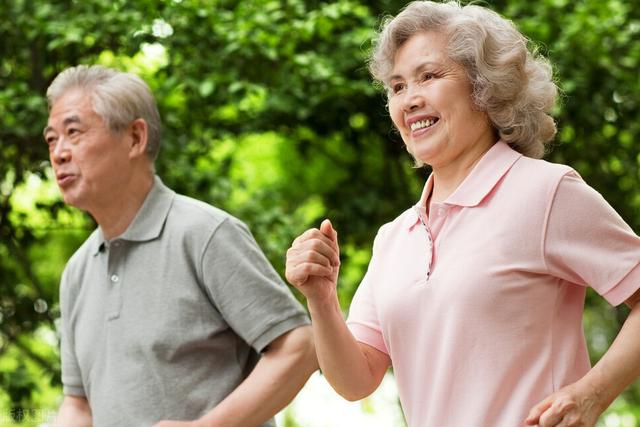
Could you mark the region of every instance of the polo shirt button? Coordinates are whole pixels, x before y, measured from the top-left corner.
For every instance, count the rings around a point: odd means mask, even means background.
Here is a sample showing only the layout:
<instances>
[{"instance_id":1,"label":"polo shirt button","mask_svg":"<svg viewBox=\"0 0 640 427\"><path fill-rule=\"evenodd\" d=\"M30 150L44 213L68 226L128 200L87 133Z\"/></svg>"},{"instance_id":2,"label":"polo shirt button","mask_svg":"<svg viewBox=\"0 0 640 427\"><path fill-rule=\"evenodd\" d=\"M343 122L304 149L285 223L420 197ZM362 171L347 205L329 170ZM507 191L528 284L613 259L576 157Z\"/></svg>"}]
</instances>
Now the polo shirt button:
<instances>
[{"instance_id":1,"label":"polo shirt button","mask_svg":"<svg viewBox=\"0 0 640 427\"><path fill-rule=\"evenodd\" d=\"M119 281L119 279L118 275L114 274L110 278L112 282L115 283Z\"/></svg>"}]
</instances>

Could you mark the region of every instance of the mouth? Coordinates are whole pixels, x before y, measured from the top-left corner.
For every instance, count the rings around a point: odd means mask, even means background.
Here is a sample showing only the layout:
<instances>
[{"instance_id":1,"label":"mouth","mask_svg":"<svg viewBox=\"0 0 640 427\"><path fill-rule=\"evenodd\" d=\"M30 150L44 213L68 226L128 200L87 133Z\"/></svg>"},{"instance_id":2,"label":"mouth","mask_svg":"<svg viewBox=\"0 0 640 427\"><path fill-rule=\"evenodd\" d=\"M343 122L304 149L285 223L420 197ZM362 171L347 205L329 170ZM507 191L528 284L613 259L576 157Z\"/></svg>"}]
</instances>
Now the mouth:
<instances>
[{"instance_id":1,"label":"mouth","mask_svg":"<svg viewBox=\"0 0 640 427\"><path fill-rule=\"evenodd\" d=\"M76 175L64 173L61 173L56 176L57 182L60 188L64 188L69 186L70 185L75 181L76 177Z\"/></svg>"},{"instance_id":2,"label":"mouth","mask_svg":"<svg viewBox=\"0 0 640 427\"><path fill-rule=\"evenodd\" d=\"M436 117L432 117L430 118L426 118L424 119L411 122L409 125L411 132L413 132L429 128L436 124L439 120L440 119Z\"/></svg>"}]
</instances>

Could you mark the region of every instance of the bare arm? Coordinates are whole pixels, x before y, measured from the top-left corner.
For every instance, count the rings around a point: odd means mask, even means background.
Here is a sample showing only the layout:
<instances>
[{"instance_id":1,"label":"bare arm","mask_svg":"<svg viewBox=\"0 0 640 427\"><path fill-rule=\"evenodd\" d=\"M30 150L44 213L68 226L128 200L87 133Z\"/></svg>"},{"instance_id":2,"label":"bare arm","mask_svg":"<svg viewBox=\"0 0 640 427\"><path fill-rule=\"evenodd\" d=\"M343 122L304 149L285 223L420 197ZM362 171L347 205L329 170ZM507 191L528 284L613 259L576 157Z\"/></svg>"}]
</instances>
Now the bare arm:
<instances>
[{"instance_id":1,"label":"bare arm","mask_svg":"<svg viewBox=\"0 0 640 427\"><path fill-rule=\"evenodd\" d=\"M527 424L543 427L555 426L562 422L566 425L595 426L598 417L640 374L640 289L630 298L626 302L632 309L622 328L610 348L598 362L585 376L575 383L561 389L538 404L532 409L527 419Z\"/></svg>"},{"instance_id":2,"label":"bare arm","mask_svg":"<svg viewBox=\"0 0 640 427\"><path fill-rule=\"evenodd\" d=\"M248 427L259 426L272 417L290 402L306 382L309 377L318 367L314 349L311 327L302 326L284 334L270 343L250 375L228 396L213 409L198 420L191 422L165 421L158 423L156 427L200 426L205 427Z\"/></svg>"},{"instance_id":3,"label":"bare arm","mask_svg":"<svg viewBox=\"0 0 640 427\"><path fill-rule=\"evenodd\" d=\"M91 410L88 402L85 397L68 395L64 397L53 425L55 427L91 427L93 424Z\"/></svg>"},{"instance_id":4,"label":"bare arm","mask_svg":"<svg viewBox=\"0 0 640 427\"><path fill-rule=\"evenodd\" d=\"M339 265L339 250L336 232L329 221L325 219L319 230L315 229L309 230L295 240L287 255L286 275L288 280L306 296L311 316L319 364L327 380L338 393L348 400L357 400L368 396L379 386L390 363L389 356L370 346L357 342L347 327L340 309L336 290Z\"/></svg>"},{"instance_id":5,"label":"bare arm","mask_svg":"<svg viewBox=\"0 0 640 427\"><path fill-rule=\"evenodd\" d=\"M224 426L229 427L258 426L273 416L287 405L296 395L306 382L309 377L318 367L314 349L312 332L310 326L304 326L291 331L276 339L269 345L256 366L247 379L241 383L239 387L202 419L207 421L207 426Z\"/></svg>"},{"instance_id":6,"label":"bare arm","mask_svg":"<svg viewBox=\"0 0 640 427\"><path fill-rule=\"evenodd\" d=\"M308 302L311 315L319 363L325 377L335 390L344 398L352 401L359 400L373 393L380 384L390 363L388 355L368 345L357 342L347 327L336 297L334 302L325 305L317 304L312 301Z\"/></svg>"}]
</instances>

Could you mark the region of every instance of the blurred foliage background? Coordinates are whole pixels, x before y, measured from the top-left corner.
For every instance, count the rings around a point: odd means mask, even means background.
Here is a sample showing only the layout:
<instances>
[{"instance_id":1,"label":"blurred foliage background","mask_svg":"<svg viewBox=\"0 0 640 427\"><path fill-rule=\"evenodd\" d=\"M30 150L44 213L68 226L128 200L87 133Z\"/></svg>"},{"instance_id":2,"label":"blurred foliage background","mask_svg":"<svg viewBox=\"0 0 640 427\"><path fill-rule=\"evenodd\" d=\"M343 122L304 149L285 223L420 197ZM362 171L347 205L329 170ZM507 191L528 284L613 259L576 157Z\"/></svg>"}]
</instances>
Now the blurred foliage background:
<instances>
[{"instance_id":1,"label":"blurred foliage background","mask_svg":"<svg viewBox=\"0 0 640 427\"><path fill-rule=\"evenodd\" d=\"M417 199L429 170L416 170L391 126L383 94L372 85L365 64L373 33L383 14L398 12L406 2L389 0L236 0L0 0L0 414L13 414L17 422L27 409L57 407L60 394L57 323L59 317L58 282L64 263L95 226L90 217L61 203L52 175L41 133L48 115L44 94L53 77L69 65L98 63L139 73L155 91L164 124L163 145L157 166L159 175L175 190L219 206L247 222L273 264L282 273L286 248L301 231L330 216L341 235L343 263L340 286L341 304L346 309L367 265L376 228L398 215ZM640 5L638 0L501 0L481 2L515 21L553 63L562 96L555 113L560 129L548 160L570 164L609 201L636 232L640 232L640 78ZM588 294L584 325L593 360L597 360L610 344L628 311L623 307L613 308L593 293ZM640 387L632 387L609 410L629 425L640 425Z\"/></svg>"}]
</instances>

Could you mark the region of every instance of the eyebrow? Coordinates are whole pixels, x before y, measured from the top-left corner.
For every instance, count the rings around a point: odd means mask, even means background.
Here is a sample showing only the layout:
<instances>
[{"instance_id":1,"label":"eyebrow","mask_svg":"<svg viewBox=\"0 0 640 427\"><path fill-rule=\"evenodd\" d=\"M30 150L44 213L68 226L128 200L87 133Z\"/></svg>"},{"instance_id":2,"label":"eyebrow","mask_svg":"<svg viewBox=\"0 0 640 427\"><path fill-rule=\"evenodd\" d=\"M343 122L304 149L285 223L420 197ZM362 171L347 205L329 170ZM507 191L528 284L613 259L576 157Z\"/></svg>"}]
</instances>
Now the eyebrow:
<instances>
[{"instance_id":1,"label":"eyebrow","mask_svg":"<svg viewBox=\"0 0 640 427\"><path fill-rule=\"evenodd\" d=\"M438 67L443 65L442 63L431 61L426 61L421 63L412 70L414 74L418 73L422 71L426 68L430 66L436 66ZM389 81L395 80L398 79L402 79L404 78L400 75L395 74L395 75L390 76Z\"/></svg>"},{"instance_id":2,"label":"eyebrow","mask_svg":"<svg viewBox=\"0 0 640 427\"><path fill-rule=\"evenodd\" d=\"M73 115L68 117L63 120L63 127L65 127L72 123L81 123L81 121L80 117L76 115ZM48 132L53 130L53 128L49 125L44 128L43 133L43 137L44 135L45 137Z\"/></svg>"}]
</instances>

